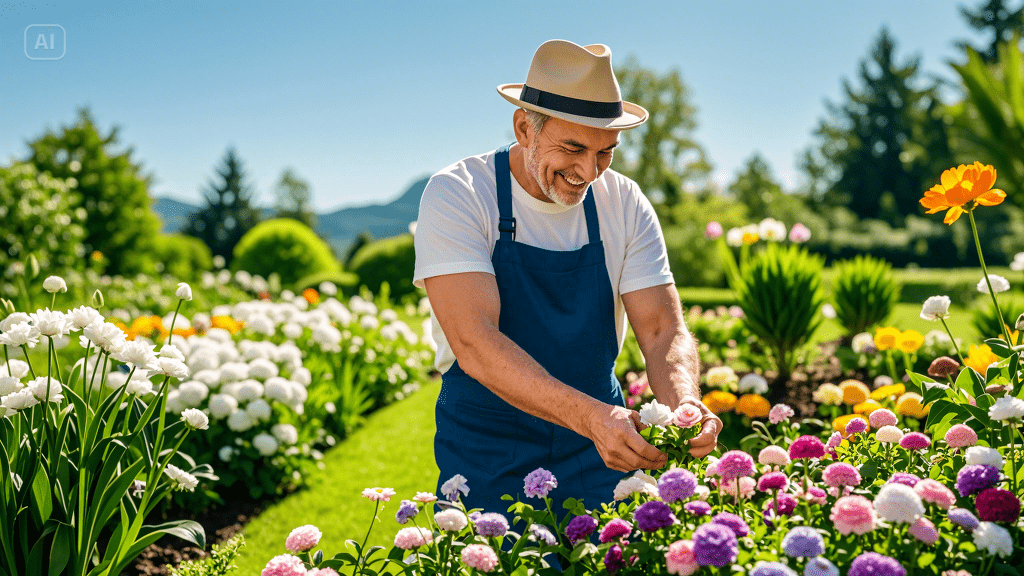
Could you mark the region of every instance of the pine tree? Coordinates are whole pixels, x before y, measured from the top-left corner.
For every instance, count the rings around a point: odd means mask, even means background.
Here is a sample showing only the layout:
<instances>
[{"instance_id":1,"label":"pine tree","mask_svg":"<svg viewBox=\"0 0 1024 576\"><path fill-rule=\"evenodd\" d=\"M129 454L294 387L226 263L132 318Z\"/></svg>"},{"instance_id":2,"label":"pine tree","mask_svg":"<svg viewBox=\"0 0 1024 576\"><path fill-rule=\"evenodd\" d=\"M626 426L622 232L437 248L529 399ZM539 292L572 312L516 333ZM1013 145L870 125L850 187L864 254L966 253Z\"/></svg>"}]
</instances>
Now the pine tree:
<instances>
[{"instance_id":1,"label":"pine tree","mask_svg":"<svg viewBox=\"0 0 1024 576\"><path fill-rule=\"evenodd\" d=\"M1017 10L1011 10L1005 0L987 0L984 5L980 6L973 12L964 7L960 7L960 11L969 26L978 31L984 33L991 31L994 37L987 48L976 49L986 63L994 63L999 61L998 45L1003 42L1009 42L1014 35L1024 33L1024 3ZM963 48L972 47L966 42L959 42L958 45Z\"/></svg>"},{"instance_id":2,"label":"pine tree","mask_svg":"<svg viewBox=\"0 0 1024 576\"><path fill-rule=\"evenodd\" d=\"M953 162L936 85L918 89L919 57L914 57L903 63L896 62L895 42L887 30L883 28L871 50L870 59L861 62L859 73L862 86L856 88L844 79L845 104L826 103L832 118L821 122L816 132L820 140L820 157L831 184L824 193L824 201L829 204L847 206L861 217L883 219L899 227L907 215L920 213L918 201L938 173Z\"/></svg>"},{"instance_id":3,"label":"pine tree","mask_svg":"<svg viewBox=\"0 0 1024 576\"><path fill-rule=\"evenodd\" d=\"M737 200L747 206L749 217L754 220L760 220L769 216L774 216L771 209L773 205L783 194L782 188L776 180L769 165L760 154L755 154L747 162L738 174L736 180L728 186L728 190Z\"/></svg>"},{"instance_id":4,"label":"pine tree","mask_svg":"<svg viewBox=\"0 0 1024 576\"><path fill-rule=\"evenodd\" d=\"M240 238L259 222L259 214L252 205L253 189L246 181L246 176L242 162L237 156L234 148L228 148L221 166L216 170L219 181L209 181L204 191L207 206L193 214L183 233L196 237L204 241L210 249L213 256L222 256L229 266L233 256L233 251Z\"/></svg>"},{"instance_id":5,"label":"pine tree","mask_svg":"<svg viewBox=\"0 0 1024 576\"><path fill-rule=\"evenodd\" d=\"M312 229L316 228L317 217L310 205L312 196L309 183L297 175L293 169L287 167L282 174L275 188L276 203L275 208L277 217L290 218L303 223Z\"/></svg>"}]
</instances>

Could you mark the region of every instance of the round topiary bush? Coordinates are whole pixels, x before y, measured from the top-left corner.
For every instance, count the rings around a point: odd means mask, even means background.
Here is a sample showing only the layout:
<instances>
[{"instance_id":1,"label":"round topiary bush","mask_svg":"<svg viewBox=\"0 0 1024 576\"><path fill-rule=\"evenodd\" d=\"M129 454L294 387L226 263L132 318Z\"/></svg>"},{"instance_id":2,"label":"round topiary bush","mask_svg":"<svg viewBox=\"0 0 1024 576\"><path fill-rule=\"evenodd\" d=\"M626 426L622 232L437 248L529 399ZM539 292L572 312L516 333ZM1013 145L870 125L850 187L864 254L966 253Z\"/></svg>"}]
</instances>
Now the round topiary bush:
<instances>
[{"instance_id":1,"label":"round topiary bush","mask_svg":"<svg viewBox=\"0 0 1024 576\"><path fill-rule=\"evenodd\" d=\"M296 293L300 293L306 289L311 288L319 290L319 286L324 282L329 282L334 284L337 288L340 294L350 297L356 294L359 286L359 276L349 271L339 271L337 272L326 272L314 274L304 277L296 282L293 289Z\"/></svg>"},{"instance_id":2,"label":"round topiary bush","mask_svg":"<svg viewBox=\"0 0 1024 576\"><path fill-rule=\"evenodd\" d=\"M383 282L388 282L392 299L398 299L417 290L412 284L413 279L415 258L414 241L410 233L373 242L359 249L353 256L348 269L359 276L360 284L365 286L375 294L379 293Z\"/></svg>"},{"instance_id":3,"label":"round topiary bush","mask_svg":"<svg viewBox=\"0 0 1024 576\"><path fill-rule=\"evenodd\" d=\"M197 238L180 234L160 234L155 240L153 247L153 258L157 273L165 273L183 281L189 281L198 279L203 271L207 271L213 269L212 255L210 250L203 241Z\"/></svg>"},{"instance_id":4,"label":"round topiary bush","mask_svg":"<svg viewBox=\"0 0 1024 576\"><path fill-rule=\"evenodd\" d=\"M314 233L311 228L295 220L283 218L264 221L251 229L240 239L233 252L234 258L230 268L235 271L242 270L265 277L275 272L280 276L282 286L289 286L302 278L316 273L340 271L340 265L332 254L329 246Z\"/></svg>"}]
</instances>

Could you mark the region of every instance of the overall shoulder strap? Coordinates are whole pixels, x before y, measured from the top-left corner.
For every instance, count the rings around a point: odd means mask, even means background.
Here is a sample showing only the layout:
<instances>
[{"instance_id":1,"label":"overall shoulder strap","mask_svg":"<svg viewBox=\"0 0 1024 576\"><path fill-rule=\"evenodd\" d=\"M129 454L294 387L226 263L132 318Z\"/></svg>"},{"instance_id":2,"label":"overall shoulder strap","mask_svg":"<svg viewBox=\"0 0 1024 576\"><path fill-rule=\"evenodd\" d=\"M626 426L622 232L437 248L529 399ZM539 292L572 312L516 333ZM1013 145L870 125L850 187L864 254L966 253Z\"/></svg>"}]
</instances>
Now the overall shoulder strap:
<instances>
[{"instance_id":1,"label":"overall shoulder strap","mask_svg":"<svg viewBox=\"0 0 1024 576\"><path fill-rule=\"evenodd\" d=\"M593 186L591 185L588 189L583 202L588 233L588 242L593 243L600 242L600 230L599 223L594 196Z\"/></svg>"},{"instance_id":2,"label":"overall shoulder strap","mask_svg":"<svg viewBox=\"0 0 1024 576\"><path fill-rule=\"evenodd\" d=\"M503 147L496 152L495 161L497 197L499 212L499 224L500 240L515 241L516 223L512 210L511 181L509 159L509 151L512 144Z\"/></svg>"}]
</instances>

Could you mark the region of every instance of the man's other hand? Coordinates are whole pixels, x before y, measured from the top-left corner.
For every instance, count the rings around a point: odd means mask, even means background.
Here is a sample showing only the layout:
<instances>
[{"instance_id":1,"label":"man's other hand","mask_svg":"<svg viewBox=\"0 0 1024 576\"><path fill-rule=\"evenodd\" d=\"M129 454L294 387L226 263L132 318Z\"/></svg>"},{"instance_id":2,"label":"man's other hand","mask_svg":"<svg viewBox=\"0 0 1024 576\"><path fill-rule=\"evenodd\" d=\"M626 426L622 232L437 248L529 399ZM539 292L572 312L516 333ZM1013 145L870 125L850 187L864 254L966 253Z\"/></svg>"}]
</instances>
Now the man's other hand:
<instances>
[{"instance_id":1,"label":"man's other hand","mask_svg":"<svg viewBox=\"0 0 1024 576\"><path fill-rule=\"evenodd\" d=\"M617 471L628 472L640 469L662 469L667 463L667 455L648 443L637 431L642 428L639 413L621 406L615 406L607 404L599 404L589 417L588 437L593 441L606 466Z\"/></svg>"},{"instance_id":2,"label":"man's other hand","mask_svg":"<svg viewBox=\"0 0 1024 576\"><path fill-rule=\"evenodd\" d=\"M702 426L700 434L690 440L690 455L696 458L702 458L711 452L716 448L718 436L723 427L723 423L721 419L701 404L699 406L702 412Z\"/></svg>"}]
</instances>

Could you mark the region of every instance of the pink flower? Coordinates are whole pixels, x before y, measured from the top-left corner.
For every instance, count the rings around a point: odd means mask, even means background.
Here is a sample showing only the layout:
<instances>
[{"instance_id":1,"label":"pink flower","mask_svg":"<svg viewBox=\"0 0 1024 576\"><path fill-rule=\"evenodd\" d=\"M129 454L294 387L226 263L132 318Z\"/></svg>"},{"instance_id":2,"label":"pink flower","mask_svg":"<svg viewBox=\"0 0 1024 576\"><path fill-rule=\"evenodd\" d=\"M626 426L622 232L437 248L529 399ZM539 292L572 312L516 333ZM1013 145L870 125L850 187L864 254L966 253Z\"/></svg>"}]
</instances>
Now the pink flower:
<instances>
[{"instance_id":1,"label":"pink flower","mask_svg":"<svg viewBox=\"0 0 1024 576\"><path fill-rule=\"evenodd\" d=\"M924 517L919 517L909 528L909 533L917 539L926 544L931 545L937 542L939 535L935 526L931 521Z\"/></svg>"},{"instance_id":2,"label":"pink flower","mask_svg":"<svg viewBox=\"0 0 1024 576\"><path fill-rule=\"evenodd\" d=\"M432 533L428 530L424 528L414 527L408 527L399 530L394 539L394 545L403 550L410 550L427 544L432 541Z\"/></svg>"},{"instance_id":3,"label":"pink flower","mask_svg":"<svg viewBox=\"0 0 1024 576\"><path fill-rule=\"evenodd\" d=\"M699 408L690 403L683 403L673 413L672 424L682 428L688 428L695 425L701 421L702 415Z\"/></svg>"},{"instance_id":4,"label":"pink flower","mask_svg":"<svg viewBox=\"0 0 1024 576\"><path fill-rule=\"evenodd\" d=\"M417 492L416 496L413 499L413 501L421 503L430 503L436 501L437 497L433 493L427 492Z\"/></svg>"},{"instance_id":5,"label":"pink flower","mask_svg":"<svg viewBox=\"0 0 1024 576\"><path fill-rule=\"evenodd\" d=\"M646 373L645 373L639 377L631 383L630 382L629 389L630 395L637 396L641 395L647 388L649 382Z\"/></svg>"},{"instance_id":6,"label":"pink flower","mask_svg":"<svg viewBox=\"0 0 1024 576\"><path fill-rule=\"evenodd\" d=\"M753 496L757 482L751 477L741 477L739 479L739 497L747 499ZM735 497L737 492L736 483L737 479L729 479L721 481L720 490L723 494Z\"/></svg>"},{"instance_id":7,"label":"pink flower","mask_svg":"<svg viewBox=\"0 0 1024 576\"><path fill-rule=\"evenodd\" d=\"M759 453L758 458L758 462L763 465L785 466L791 463L789 455L784 448L775 445L771 445L762 449Z\"/></svg>"},{"instance_id":8,"label":"pink flower","mask_svg":"<svg viewBox=\"0 0 1024 576\"><path fill-rule=\"evenodd\" d=\"M848 436L853 434L864 433L867 429L867 421L861 417L853 418L845 425L845 431Z\"/></svg>"},{"instance_id":9,"label":"pink flower","mask_svg":"<svg viewBox=\"0 0 1024 576\"><path fill-rule=\"evenodd\" d=\"M900 446L905 449L910 450L923 450L929 447L931 443L930 438L926 435L919 432L912 432L905 435L900 441Z\"/></svg>"},{"instance_id":10,"label":"pink flower","mask_svg":"<svg viewBox=\"0 0 1024 576\"><path fill-rule=\"evenodd\" d=\"M771 472L760 477L757 484L757 489L762 492L781 490L785 490L788 486L788 478L784 472Z\"/></svg>"},{"instance_id":11,"label":"pink flower","mask_svg":"<svg viewBox=\"0 0 1024 576\"><path fill-rule=\"evenodd\" d=\"M261 576L305 576L307 571L301 559L292 555L285 554L274 557L269 561L261 572Z\"/></svg>"},{"instance_id":12,"label":"pink flower","mask_svg":"<svg viewBox=\"0 0 1024 576\"><path fill-rule=\"evenodd\" d=\"M732 450L725 453L720 459L717 466L717 470L718 474L723 480L727 480L739 477L752 475L754 472L754 462L751 456L745 452L740 450Z\"/></svg>"},{"instance_id":13,"label":"pink flower","mask_svg":"<svg viewBox=\"0 0 1024 576\"><path fill-rule=\"evenodd\" d=\"M461 554L462 561L468 566L477 570L484 572L492 572L498 565L498 559L493 549L488 546L477 544L470 544L465 547Z\"/></svg>"},{"instance_id":14,"label":"pink flower","mask_svg":"<svg viewBox=\"0 0 1024 576\"><path fill-rule=\"evenodd\" d=\"M801 223L795 223L790 231L789 236L790 241L794 243L800 243L805 242L811 238L811 232L807 227Z\"/></svg>"},{"instance_id":15,"label":"pink flower","mask_svg":"<svg viewBox=\"0 0 1024 576\"><path fill-rule=\"evenodd\" d=\"M823 443L816 436L805 435L794 440L789 449L789 456L793 459L820 458L825 455L825 448Z\"/></svg>"},{"instance_id":16,"label":"pink flower","mask_svg":"<svg viewBox=\"0 0 1024 576\"><path fill-rule=\"evenodd\" d=\"M723 229L720 223L716 221L712 221L707 224L705 231L705 238L709 240L716 239L723 234Z\"/></svg>"},{"instance_id":17,"label":"pink flower","mask_svg":"<svg viewBox=\"0 0 1024 576\"><path fill-rule=\"evenodd\" d=\"M833 507L830 517L838 531L845 535L852 533L863 534L874 529L877 518L872 502L862 496L853 495L840 498Z\"/></svg>"},{"instance_id":18,"label":"pink flower","mask_svg":"<svg viewBox=\"0 0 1024 576\"><path fill-rule=\"evenodd\" d=\"M289 552L296 553L304 552L312 549L317 546L322 534L318 528L312 525L306 525L295 528L291 531L286 540L285 547Z\"/></svg>"},{"instance_id":19,"label":"pink flower","mask_svg":"<svg viewBox=\"0 0 1024 576\"><path fill-rule=\"evenodd\" d=\"M841 445L843 439L842 435L838 432L833 432L826 444L826 448L833 451Z\"/></svg>"},{"instance_id":20,"label":"pink flower","mask_svg":"<svg viewBox=\"0 0 1024 576\"><path fill-rule=\"evenodd\" d=\"M859 471L853 466L847 463L837 462L829 465L824 469L822 479L827 485L831 487L856 486L860 484L861 478Z\"/></svg>"},{"instance_id":21,"label":"pink flower","mask_svg":"<svg viewBox=\"0 0 1024 576\"><path fill-rule=\"evenodd\" d=\"M978 439L977 433L971 428L964 424L956 424L947 431L944 438L948 446L955 448L961 448L973 446L977 443Z\"/></svg>"},{"instance_id":22,"label":"pink flower","mask_svg":"<svg viewBox=\"0 0 1024 576\"><path fill-rule=\"evenodd\" d=\"M769 422L772 424L777 424L786 421L795 415L794 409L785 404L780 403L772 407L769 414Z\"/></svg>"},{"instance_id":23,"label":"pink flower","mask_svg":"<svg viewBox=\"0 0 1024 576\"><path fill-rule=\"evenodd\" d=\"M895 426L898 422L897 416L890 410L882 408L874 411L869 415L869 421L871 426L876 429L886 426Z\"/></svg>"},{"instance_id":24,"label":"pink flower","mask_svg":"<svg viewBox=\"0 0 1024 576\"><path fill-rule=\"evenodd\" d=\"M678 540L670 545L666 557L667 568L669 573L682 576L688 576L694 573L699 567L694 557L693 550L693 542L690 540Z\"/></svg>"},{"instance_id":25,"label":"pink flower","mask_svg":"<svg viewBox=\"0 0 1024 576\"><path fill-rule=\"evenodd\" d=\"M797 498L806 500L811 503L821 505L825 504L827 501L827 493L821 488L814 486L810 486L807 492L803 492L802 488L797 483L797 489L794 495Z\"/></svg>"},{"instance_id":26,"label":"pink flower","mask_svg":"<svg viewBox=\"0 0 1024 576\"><path fill-rule=\"evenodd\" d=\"M932 503L945 510L947 510L956 503L956 498L952 491L940 482L930 478L926 478L916 483L913 487L914 491L920 496L923 501Z\"/></svg>"},{"instance_id":27,"label":"pink flower","mask_svg":"<svg viewBox=\"0 0 1024 576\"><path fill-rule=\"evenodd\" d=\"M362 496L368 498L372 501L378 501L389 502L392 496L396 495L396 492L390 488L385 488L376 487L372 488L363 489Z\"/></svg>"}]
</instances>

